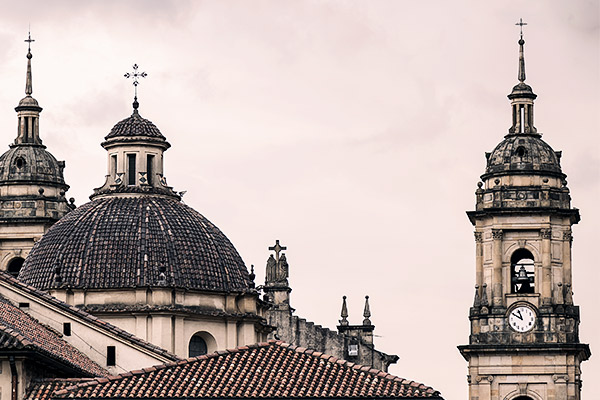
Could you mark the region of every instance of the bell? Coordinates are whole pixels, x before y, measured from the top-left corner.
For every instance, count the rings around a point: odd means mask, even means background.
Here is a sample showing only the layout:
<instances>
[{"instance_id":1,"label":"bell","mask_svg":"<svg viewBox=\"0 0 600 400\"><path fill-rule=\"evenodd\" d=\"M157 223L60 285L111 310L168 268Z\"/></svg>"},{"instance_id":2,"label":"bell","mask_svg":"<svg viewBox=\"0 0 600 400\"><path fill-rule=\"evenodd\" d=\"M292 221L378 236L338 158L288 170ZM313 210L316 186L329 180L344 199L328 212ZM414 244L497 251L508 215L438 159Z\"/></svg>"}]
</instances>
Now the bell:
<instances>
[{"instance_id":1,"label":"bell","mask_svg":"<svg viewBox=\"0 0 600 400\"><path fill-rule=\"evenodd\" d=\"M516 280L520 283L525 282L529 282L529 277L528 277L526 269L525 270L524 266L521 266L518 272L518 275Z\"/></svg>"}]
</instances>

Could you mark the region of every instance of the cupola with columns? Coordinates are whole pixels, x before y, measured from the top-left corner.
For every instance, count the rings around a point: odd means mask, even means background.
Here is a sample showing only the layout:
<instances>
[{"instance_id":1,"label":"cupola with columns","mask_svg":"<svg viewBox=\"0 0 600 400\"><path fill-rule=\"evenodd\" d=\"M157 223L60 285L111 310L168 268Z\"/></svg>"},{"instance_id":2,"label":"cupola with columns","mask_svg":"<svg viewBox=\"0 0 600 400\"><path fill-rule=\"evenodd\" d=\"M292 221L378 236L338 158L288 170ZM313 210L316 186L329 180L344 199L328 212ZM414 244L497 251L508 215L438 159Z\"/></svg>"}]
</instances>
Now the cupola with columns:
<instances>
[{"instance_id":1,"label":"cupola with columns","mask_svg":"<svg viewBox=\"0 0 600 400\"><path fill-rule=\"evenodd\" d=\"M160 195L180 199L179 195L167 184L163 172L163 152L171 146L156 126L150 121L141 117L137 95L138 78L147 76L145 72L138 72L138 67L135 63L132 73L125 74L127 78L132 77L135 90L132 115L116 124L105 138L102 145L108 152L108 172L105 183L102 187L95 189L92 199L110 196L129 196L137 194L149 194Z\"/></svg>"},{"instance_id":2,"label":"cupola with columns","mask_svg":"<svg viewBox=\"0 0 600 400\"><path fill-rule=\"evenodd\" d=\"M588 345L579 343L579 308L573 302L571 253L572 235L571 227L580 221L579 210L572 207L567 181L560 164L561 152L555 151L544 141L534 125L534 101L537 97L525 80L524 38L521 30L519 45L518 83L507 97L511 100L512 123L507 134L491 153L486 153L487 166L476 191L476 208L466 214L475 228L476 253L474 302L469 315L471 332L468 345L458 347L469 364L470 400L544 400L578 400L581 385L580 364L591 355ZM526 25L521 21L516 25Z\"/></svg>"}]
</instances>

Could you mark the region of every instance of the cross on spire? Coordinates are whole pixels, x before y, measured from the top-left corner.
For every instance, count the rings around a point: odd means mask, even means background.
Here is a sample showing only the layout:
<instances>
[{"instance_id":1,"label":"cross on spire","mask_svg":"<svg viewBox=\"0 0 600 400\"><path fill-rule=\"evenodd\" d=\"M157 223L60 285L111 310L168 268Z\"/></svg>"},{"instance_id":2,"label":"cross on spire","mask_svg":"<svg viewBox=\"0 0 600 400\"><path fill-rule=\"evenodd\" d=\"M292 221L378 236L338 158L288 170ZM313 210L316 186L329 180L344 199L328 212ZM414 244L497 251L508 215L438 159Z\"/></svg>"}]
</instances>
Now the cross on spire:
<instances>
[{"instance_id":1,"label":"cross on spire","mask_svg":"<svg viewBox=\"0 0 600 400\"><path fill-rule=\"evenodd\" d=\"M28 34L28 38L24 40L24 41L28 43L28 52L26 58L27 56L28 61L27 65L26 84L25 92L29 97L32 93L32 83L31 64L31 60L32 56L30 47L31 43L35 41L34 39L31 39L31 35L29 30Z\"/></svg>"},{"instance_id":2,"label":"cross on spire","mask_svg":"<svg viewBox=\"0 0 600 400\"><path fill-rule=\"evenodd\" d=\"M32 39L31 40L30 30L28 34L28 39L26 39L23 41L28 43L28 53L30 53L30 48L31 42L33 42L36 40Z\"/></svg>"},{"instance_id":3,"label":"cross on spire","mask_svg":"<svg viewBox=\"0 0 600 400\"><path fill-rule=\"evenodd\" d=\"M144 78L148 75L147 74L146 72L138 72L138 68L139 68L137 64L133 64L133 72L124 74L125 79L126 78L131 78L133 79L134 91L134 101L133 106L135 111L137 111L138 106L139 108L139 104L137 101L137 87L139 83L138 79L140 78Z\"/></svg>"},{"instance_id":4,"label":"cross on spire","mask_svg":"<svg viewBox=\"0 0 600 400\"><path fill-rule=\"evenodd\" d=\"M520 18L519 22L514 25L520 26L520 33L521 39L523 36L523 26L527 25L528 24L524 22L523 23L522 18Z\"/></svg>"},{"instance_id":5,"label":"cross on spire","mask_svg":"<svg viewBox=\"0 0 600 400\"><path fill-rule=\"evenodd\" d=\"M275 256L276 262L279 262L280 256L280 252L283 250L287 250L287 247L285 246L281 246L278 239L276 241L275 245L268 248L270 250L275 251Z\"/></svg>"}]
</instances>

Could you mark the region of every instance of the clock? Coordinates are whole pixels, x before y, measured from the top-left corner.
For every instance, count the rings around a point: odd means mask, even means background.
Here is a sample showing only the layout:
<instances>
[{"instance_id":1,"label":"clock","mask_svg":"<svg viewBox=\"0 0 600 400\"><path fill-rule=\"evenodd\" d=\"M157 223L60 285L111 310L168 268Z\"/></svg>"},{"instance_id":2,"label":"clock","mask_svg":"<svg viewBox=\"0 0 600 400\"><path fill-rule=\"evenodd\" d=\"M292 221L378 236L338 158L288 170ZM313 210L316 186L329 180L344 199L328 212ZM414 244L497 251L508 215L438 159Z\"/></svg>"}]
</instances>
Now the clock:
<instances>
[{"instance_id":1,"label":"clock","mask_svg":"<svg viewBox=\"0 0 600 400\"><path fill-rule=\"evenodd\" d=\"M512 328L518 332L526 332L534 328L535 321L536 315L534 311L530 308L525 306L518 306L511 311L509 315L509 323Z\"/></svg>"}]
</instances>

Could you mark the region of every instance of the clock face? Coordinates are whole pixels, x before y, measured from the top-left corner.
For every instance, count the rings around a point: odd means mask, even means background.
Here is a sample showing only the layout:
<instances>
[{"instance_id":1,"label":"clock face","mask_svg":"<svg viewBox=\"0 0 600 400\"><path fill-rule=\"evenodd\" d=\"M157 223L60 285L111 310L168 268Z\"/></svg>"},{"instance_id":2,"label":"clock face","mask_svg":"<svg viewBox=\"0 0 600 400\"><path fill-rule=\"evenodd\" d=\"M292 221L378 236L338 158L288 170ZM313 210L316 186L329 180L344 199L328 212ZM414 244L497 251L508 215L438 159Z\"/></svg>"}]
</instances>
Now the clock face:
<instances>
[{"instance_id":1,"label":"clock face","mask_svg":"<svg viewBox=\"0 0 600 400\"><path fill-rule=\"evenodd\" d=\"M535 312L528 307L524 306L519 306L512 310L509 316L509 323L512 328L518 332L526 332L534 328L535 320Z\"/></svg>"}]
</instances>

